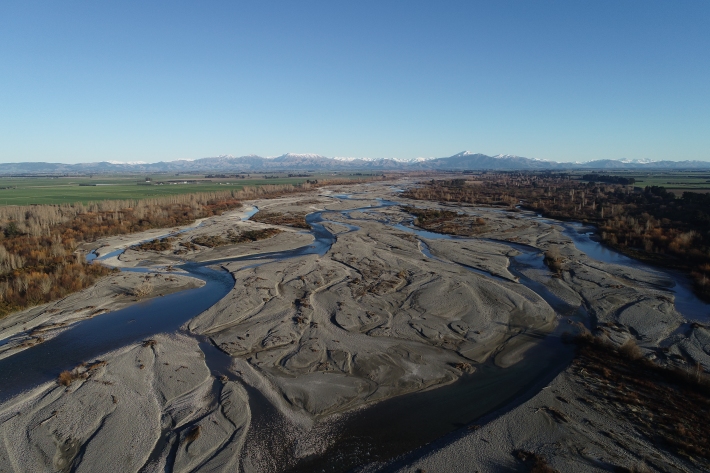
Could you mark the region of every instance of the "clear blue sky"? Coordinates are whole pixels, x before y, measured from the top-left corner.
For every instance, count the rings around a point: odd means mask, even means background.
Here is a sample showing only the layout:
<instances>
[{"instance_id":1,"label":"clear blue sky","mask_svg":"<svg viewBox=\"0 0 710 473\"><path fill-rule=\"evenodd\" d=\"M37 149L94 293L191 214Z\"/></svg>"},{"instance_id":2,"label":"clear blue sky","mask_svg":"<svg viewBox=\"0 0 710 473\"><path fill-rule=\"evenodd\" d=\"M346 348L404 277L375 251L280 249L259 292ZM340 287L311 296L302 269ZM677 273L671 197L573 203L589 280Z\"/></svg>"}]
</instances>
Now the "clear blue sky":
<instances>
[{"instance_id":1,"label":"clear blue sky","mask_svg":"<svg viewBox=\"0 0 710 473\"><path fill-rule=\"evenodd\" d=\"M287 152L307 152L333 156L388 157L448 156L465 149L490 154L506 153L562 161L629 158L710 160L710 1L426 1L314 1L136 2L3 0L0 4L0 162L35 161L69 162L191 159L222 154L275 156Z\"/></svg>"}]
</instances>

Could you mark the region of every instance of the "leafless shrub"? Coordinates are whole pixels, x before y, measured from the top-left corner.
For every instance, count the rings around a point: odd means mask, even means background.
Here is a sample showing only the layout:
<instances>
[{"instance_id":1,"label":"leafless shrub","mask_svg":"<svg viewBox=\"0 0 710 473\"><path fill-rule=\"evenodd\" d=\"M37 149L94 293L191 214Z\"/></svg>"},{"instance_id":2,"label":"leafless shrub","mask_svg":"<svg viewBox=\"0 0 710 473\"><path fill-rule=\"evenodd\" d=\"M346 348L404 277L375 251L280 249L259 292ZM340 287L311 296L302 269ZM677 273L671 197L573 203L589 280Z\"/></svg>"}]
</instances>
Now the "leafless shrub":
<instances>
[{"instance_id":1,"label":"leafless shrub","mask_svg":"<svg viewBox=\"0 0 710 473\"><path fill-rule=\"evenodd\" d=\"M195 426L189 431L185 437L185 443L189 444L195 441L200 436L201 432L201 426L197 425L198 426Z\"/></svg>"},{"instance_id":2,"label":"leafless shrub","mask_svg":"<svg viewBox=\"0 0 710 473\"><path fill-rule=\"evenodd\" d=\"M62 372L61 372L58 378L59 385L60 384L64 386L68 386L73 382L74 378L71 371L66 370Z\"/></svg>"},{"instance_id":3,"label":"leafless shrub","mask_svg":"<svg viewBox=\"0 0 710 473\"><path fill-rule=\"evenodd\" d=\"M552 246L545 252L544 257L544 263L548 266L550 270L558 274L562 271L563 267L563 258L557 246Z\"/></svg>"},{"instance_id":4,"label":"leafless shrub","mask_svg":"<svg viewBox=\"0 0 710 473\"><path fill-rule=\"evenodd\" d=\"M70 371L68 370L61 372L58 378L58 384L65 386L70 386L75 380L82 379L86 379L89 375L85 372L81 372L76 368Z\"/></svg>"},{"instance_id":5,"label":"leafless shrub","mask_svg":"<svg viewBox=\"0 0 710 473\"><path fill-rule=\"evenodd\" d=\"M140 284L134 288L132 292L134 296L140 299L149 295L153 290L153 285L149 281L145 281Z\"/></svg>"},{"instance_id":6,"label":"leafless shrub","mask_svg":"<svg viewBox=\"0 0 710 473\"><path fill-rule=\"evenodd\" d=\"M641 350L633 339L629 339L625 342L619 348L619 353L626 358L632 360L637 360L642 358L643 354Z\"/></svg>"},{"instance_id":7,"label":"leafless shrub","mask_svg":"<svg viewBox=\"0 0 710 473\"><path fill-rule=\"evenodd\" d=\"M470 374L475 372L476 368L469 363L459 362L455 362L457 363L452 363L452 366L458 370L459 370L464 373Z\"/></svg>"}]
</instances>

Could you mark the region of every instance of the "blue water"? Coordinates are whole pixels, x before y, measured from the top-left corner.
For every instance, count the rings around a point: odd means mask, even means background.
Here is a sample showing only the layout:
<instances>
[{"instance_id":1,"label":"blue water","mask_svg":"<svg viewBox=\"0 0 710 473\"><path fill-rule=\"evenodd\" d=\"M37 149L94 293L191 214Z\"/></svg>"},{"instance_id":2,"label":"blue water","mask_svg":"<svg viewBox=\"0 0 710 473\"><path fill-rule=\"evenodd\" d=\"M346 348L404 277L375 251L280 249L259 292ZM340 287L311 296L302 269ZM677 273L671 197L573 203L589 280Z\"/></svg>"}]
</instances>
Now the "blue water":
<instances>
[{"instance_id":1,"label":"blue water","mask_svg":"<svg viewBox=\"0 0 710 473\"><path fill-rule=\"evenodd\" d=\"M248 220L255 215L259 211L258 207L254 206L253 207L253 208L244 215L241 220L244 221Z\"/></svg>"}]
</instances>

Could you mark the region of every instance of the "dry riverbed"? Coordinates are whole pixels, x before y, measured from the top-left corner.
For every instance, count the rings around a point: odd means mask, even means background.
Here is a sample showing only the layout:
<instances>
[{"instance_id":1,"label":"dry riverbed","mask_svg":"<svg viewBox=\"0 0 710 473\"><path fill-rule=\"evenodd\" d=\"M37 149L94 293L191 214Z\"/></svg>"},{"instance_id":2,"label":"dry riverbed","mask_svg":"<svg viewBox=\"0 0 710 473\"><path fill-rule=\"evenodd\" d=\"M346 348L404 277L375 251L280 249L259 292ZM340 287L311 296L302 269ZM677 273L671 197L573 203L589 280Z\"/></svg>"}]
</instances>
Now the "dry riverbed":
<instances>
[{"instance_id":1,"label":"dry riverbed","mask_svg":"<svg viewBox=\"0 0 710 473\"><path fill-rule=\"evenodd\" d=\"M566 319L581 305L589 315L596 334L617 348L632 339L641 355L665 364L679 361L710 368L710 337L704 326L688 326L665 289L672 283L662 274L596 262L575 248L559 227L495 209L458 208L457 225L470 221L478 240L425 238L392 224L407 224L413 217L399 206L380 207L379 198L398 200L387 184L343 186L321 193L250 202L244 209L207 219L198 227L174 235L160 251L131 249L105 263L121 267L150 266L163 269L184 261L216 261L249 254L289 250L311 244L314 238L302 228L287 226L313 211L324 211L325 226L338 237L325 256L313 254L282 260L219 262L234 278L234 288L219 302L184 325L185 333L160 335L106 354L81 366L57 380L8 401L0 407L0 470L100 471L109 468L124 471L275 471L296 463L299 458L324 452L333 440L330 429L344 413L405 394L447 386L489 362L503 370L518 363L532 346L562 323L572 332L580 328ZM644 463L662 471L689 471L687 460L666 452L653 457L653 446L625 422L618 405L596 403L579 364L574 364L530 400L480 428L466 431L394 465L374 464L366 468L411 471L508 471L523 464L512 454L549 456L560 471L607 471L611 466L629 467ZM0 335L13 336L12 347L0 347L0 357L24 349L76 321L133 303L135 290L145 283L145 274L124 272L103 280L94 287L47 306L34 308L0 321ZM282 437L290 458L268 456L263 441L247 436L252 426L248 390L257 390L284 420ZM522 275L546 288L571 309L562 313L512 273L511 259L526 251L541 254L554 248L561 267L558 275L543 267L525 269ZM228 377L219 379L211 372L193 335L204 336L232 360ZM200 284L198 280L174 273L151 275L151 297ZM272 228L280 230L264 240L208 247L194 242L225 241L232 235ZM108 239L97 244L100 254L161 235L154 233ZM242 220L252 204L269 215L268 224ZM402 201L405 205L452 210L432 203ZM333 194L353 194L350 200L334 199Z\"/></svg>"}]
</instances>

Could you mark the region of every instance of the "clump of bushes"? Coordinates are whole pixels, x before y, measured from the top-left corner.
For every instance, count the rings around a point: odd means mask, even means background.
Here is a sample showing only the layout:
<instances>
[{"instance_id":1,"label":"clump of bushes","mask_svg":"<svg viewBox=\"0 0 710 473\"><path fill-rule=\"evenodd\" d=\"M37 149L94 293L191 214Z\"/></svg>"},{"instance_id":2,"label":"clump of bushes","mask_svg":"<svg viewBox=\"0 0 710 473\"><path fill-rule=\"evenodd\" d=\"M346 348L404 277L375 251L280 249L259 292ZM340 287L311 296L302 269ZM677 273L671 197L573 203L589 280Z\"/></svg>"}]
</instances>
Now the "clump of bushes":
<instances>
[{"instance_id":1,"label":"clump of bushes","mask_svg":"<svg viewBox=\"0 0 710 473\"><path fill-rule=\"evenodd\" d=\"M99 360L92 363L83 363L71 370L62 371L59 375L57 381L61 386L70 386L74 381L86 379L97 369L106 365L106 361Z\"/></svg>"},{"instance_id":2,"label":"clump of bushes","mask_svg":"<svg viewBox=\"0 0 710 473\"><path fill-rule=\"evenodd\" d=\"M419 209L414 207L404 206L403 210L415 216L414 224L419 227L431 231L447 234L465 236L471 236L482 232L486 222L483 218L462 214L448 210L426 209Z\"/></svg>"},{"instance_id":3,"label":"clump of bushes","mask_svg":"<svg viewBox=\"0 0 710 473\"><path fill-rule=\"evenodd\" d=\"M151 294L154 288L151 282L146 280L134 288L133 288L132 292L133 296L134 296L140 299L146 297Z\"/></svg>"},{"instance_id":4,"label":"clump of bushes","mask_svg":"<svg viewBox=\"0 0 710 473\"><path fill-rule=\"evenodd\" d=\"M205 247L212 248L228 244L228 243L222 236L218 235L201 235L193 238L192 243Z\"/></svg>"},{"instance_id":5,"label":"clump of bushes","mask_svg":"<svg viewBox=\"0 0 710 473\"><path fill-rule=\"evenodd\" d=\"M275 228L265 228L267 229L255 230L250 230L239 232L235 232L233 229L228 231L226 238L220 235L204 235L198 236L192 239L192 243L210 248L231 244L247 243L266 239L274 236L282 232L282 230Z\"/></svg>"},{"instance_id":6,"label":"clump of bushes","mask_svg":"<svg viewBox=\"0 0 710 473\"><path fill-rule=\"evenodd\" d=\"M75 370L66 370L61 372L58 378L58 384L65 386L71 386L72 382L78 379L84 379L88 377L88 374L84 373L79 373Z\"/></svg>"},{"instance_id":7,"label":"clump of bushes","mask_svg":"<svg viewBox=\"0 0 710 473\"><path fill-rule=\"evenodd\" d=\"M307 214L305 213L294 213L260 212L251 217L251 220L262 223L274 225L280 225L306 229L311 229L310 225L306 222L305 218Z\"/></svg>"},{"instance_id":8,"label":"clump of bushes","mask_svg":"<svg viewBox=\"0 0 710 473\"><path fill-rule=\"evenodd\" d=\"M152 240L152 241L141 243L133 248L140 251L166 251L171 249L175 238L171 237L167 237L165 238Z\"/></svg>"},{"instance_id":9,"label":"clump of bushes","mask_svg":"<svg viewBox=\"0 0 710 473\"><path fill-rule=\"evenodd\" d=\"M453 367L462 372L468 374L474 373L477 369L469 363L461 362L457 362L452 364Z\"/></svg>"},{"instance_id":10,"label":"clump of bushes","mask_svg":"<svg viewBox=\"0 0 710 473\"><path fill-rule=\"evenodd\" d=\"M559 250L556 246L552 246L545 252L544 257L544 262L553 273L559 275L563 269L563 258Z\"/></svg>"}]
</instances>

